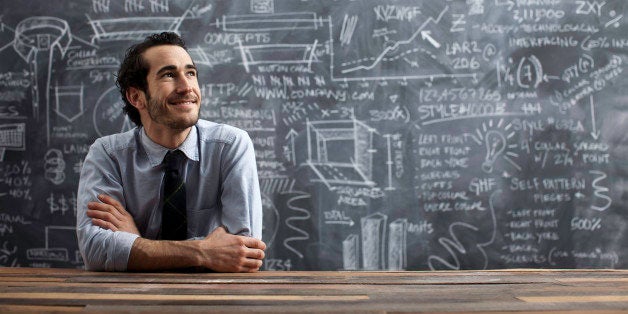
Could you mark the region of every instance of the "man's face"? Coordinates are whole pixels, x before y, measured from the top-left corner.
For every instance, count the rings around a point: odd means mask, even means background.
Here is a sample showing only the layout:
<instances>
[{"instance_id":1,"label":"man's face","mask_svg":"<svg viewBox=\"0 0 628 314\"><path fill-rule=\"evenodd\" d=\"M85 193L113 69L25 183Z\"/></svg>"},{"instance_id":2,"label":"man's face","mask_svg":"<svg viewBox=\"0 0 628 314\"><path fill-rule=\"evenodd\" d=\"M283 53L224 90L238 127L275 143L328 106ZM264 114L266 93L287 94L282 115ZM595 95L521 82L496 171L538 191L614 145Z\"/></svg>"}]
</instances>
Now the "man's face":
<instances>
[{"instance_id":1,"label":"man's face","mask_svg":"<svg viewBox=\"0 0 628 314\"><path fill-rule=\"evenodd\" d=\"M183 130L192 126L198 121L201 101L201 96L197 78L197 71L188 53L181 47L173 45L162 45L149 48L143 53L143 57L149 66L149 71L147 76L146 107L148 115L154 124L162 125L168 128L176 130Z\"/></svg>"}]
</instances>

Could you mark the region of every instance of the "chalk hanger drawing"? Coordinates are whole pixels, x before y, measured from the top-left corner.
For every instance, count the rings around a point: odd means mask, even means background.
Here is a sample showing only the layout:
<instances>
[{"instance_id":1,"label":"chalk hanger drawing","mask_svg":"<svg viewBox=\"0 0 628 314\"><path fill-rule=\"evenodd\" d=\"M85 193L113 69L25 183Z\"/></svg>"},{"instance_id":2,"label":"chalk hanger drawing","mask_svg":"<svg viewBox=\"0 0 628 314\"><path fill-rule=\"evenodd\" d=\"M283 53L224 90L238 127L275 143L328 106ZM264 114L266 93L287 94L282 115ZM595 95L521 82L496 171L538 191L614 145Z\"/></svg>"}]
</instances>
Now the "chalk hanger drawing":
<instances>
[{"instance_id":1,"label":"chalk hanger drawing","mask_svg":"<svg viewBox=\"0 0 628 314\"><path fill-rule=\"evenodd\" d=\"M169 32L179 33L179 29L183 21L187 18L197 17L211 10L211 5L203 8L191 7L186 10L182 15L173 17L169 16L131 17L107 19L92 19L88 14L86 16L94 34L92 38L92 43L97 42L105 42L127 40L132 40L139 41L154 33ZM156 3L152 0L151 3Z\"/></svg>"},{"instance_id":2,"label":"chalk hanger drawing","mask_svg":"<svg viewBox=\"0 0 628 314\"><path fill-rule=\"evenodd\" d=\"M317 17L316 12L288 12L284 13L257 14L237 15L223 15L221 19L217 19L214 25L226 32L263 32L286 31L295 31L299 30L308 31L315 31L322 27L325 23L321 17ZM238 40L238 46L233 48L239 50L243 66L248 74L250 71L250 67L255 65L272 64L303 64L310 70L313 63L320 62L315 53L318 43L318 39L314 39L310 42L285 44L283 43L275 43L251 45L244 45L241 40Z\"/></svg>"},{"instance_id":3,"label":"chalk hanger drawing","mask_svg":"<svg viewBox=\"0 0 628 314\"><path fill-rule=\"evenodd\" d=\"M140 40L153 33L168 32L173 32L178 33L178 30L187 12L183 16L177 17L137 17L127 18L107 19L93 20L87 15L88 21L94 32L91 42L100 42L126 40Z\"/></svg>"}]
</instances>

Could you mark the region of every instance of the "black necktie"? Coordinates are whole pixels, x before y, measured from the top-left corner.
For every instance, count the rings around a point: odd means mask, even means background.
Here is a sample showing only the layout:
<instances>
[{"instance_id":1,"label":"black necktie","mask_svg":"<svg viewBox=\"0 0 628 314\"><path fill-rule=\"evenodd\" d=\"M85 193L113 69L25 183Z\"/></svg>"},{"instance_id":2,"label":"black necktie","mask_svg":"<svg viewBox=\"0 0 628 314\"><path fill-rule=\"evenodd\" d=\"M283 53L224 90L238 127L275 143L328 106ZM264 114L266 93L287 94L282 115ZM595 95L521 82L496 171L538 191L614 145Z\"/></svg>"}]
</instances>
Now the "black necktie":
<instances>
[{"instance_id":1,"label":"black necktie","mask_svg":"<svg viewBox=\"0 0 628 314\"><path fill-rule=\"evenodd\" d=\"M165 169L163 194L164 196L162 217L161 236L162 240L183 240L187 239L187 221L185 184L179 170L185 159L185 156L181 150L169 151L166 155L163 162Z\"/></svg>"}]
</instances>

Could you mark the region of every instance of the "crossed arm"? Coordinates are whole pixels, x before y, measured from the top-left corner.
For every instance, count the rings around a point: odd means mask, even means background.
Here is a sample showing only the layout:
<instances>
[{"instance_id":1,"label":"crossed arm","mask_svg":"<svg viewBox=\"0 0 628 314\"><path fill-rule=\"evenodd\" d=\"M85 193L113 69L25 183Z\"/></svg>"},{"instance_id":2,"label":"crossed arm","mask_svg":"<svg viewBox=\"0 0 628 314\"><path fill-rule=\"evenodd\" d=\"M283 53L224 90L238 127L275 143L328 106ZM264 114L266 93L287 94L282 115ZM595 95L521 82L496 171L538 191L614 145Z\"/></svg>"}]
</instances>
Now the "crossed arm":
<instances>
[{"instance_id":1,"label":"crossed arm","mask_svg":"<svg viewBox=\"0 0 628 314\"><path fill-rule=\"evenodd\" d=\"M109 196L101 194L98 197L101 202L88 202L87 216L91 218L93 224L102 228L114 231L123 231L139 235L133 244L130 254L127 269L133 271L151 271L195 267L207 268L219 272L257 272L262 265L262 261L264 257L265 243L255 238L230 234L222 227L217 228L202 240L173 241L150 240L141 237L132 217L118 201Z\"/></svg>"}]
</instances>

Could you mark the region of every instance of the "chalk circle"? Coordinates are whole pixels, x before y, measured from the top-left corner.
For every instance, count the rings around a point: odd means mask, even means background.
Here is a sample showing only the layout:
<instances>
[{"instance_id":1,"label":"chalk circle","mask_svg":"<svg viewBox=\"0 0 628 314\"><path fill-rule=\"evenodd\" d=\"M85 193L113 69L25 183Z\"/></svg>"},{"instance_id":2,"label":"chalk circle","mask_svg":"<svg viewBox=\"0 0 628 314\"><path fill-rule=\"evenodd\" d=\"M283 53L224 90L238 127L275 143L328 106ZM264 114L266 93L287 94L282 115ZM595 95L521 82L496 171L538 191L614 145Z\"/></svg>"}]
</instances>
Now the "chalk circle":
<instances>
[{"instance_id":1,"label":"chalk circle","mask_svg":"<svg viewBox=\"0 0 628 314\"><path fill-rule=\"evenodd\" d=\"M278 231L279 225L279 213L271 198L262 192L262 204L263 216L262 235L262 239L269 249L272 244Z\"/></svg>"},{"instance_id":2,"label":"chalk circle","mask_svg":"<svg viewBox=\"0 0 628 314\"><path fill-rule=\"evenodd\" d=\"M124 105L117 87L114 86L109 89L100 96L95 106L93 114L93 124L96 131L99 136L103 136L127 131L133 128L134 126L127 117L123 110Z\"/></svg>"}]
</instances>

